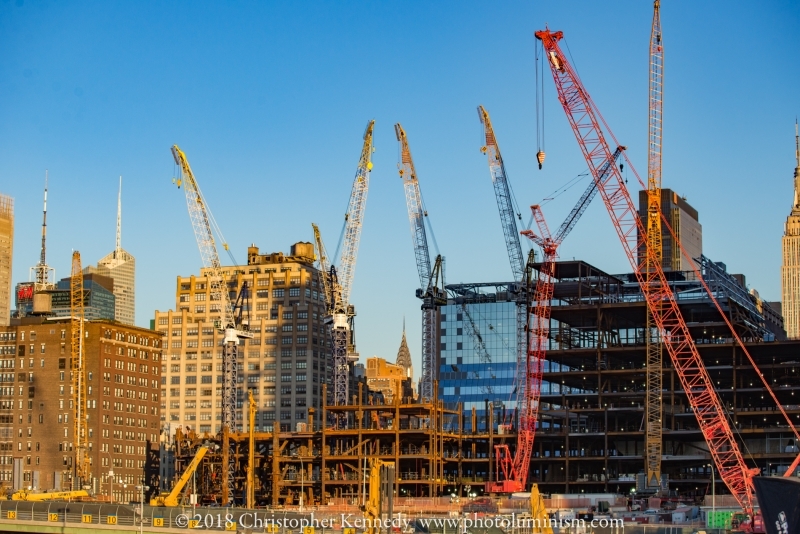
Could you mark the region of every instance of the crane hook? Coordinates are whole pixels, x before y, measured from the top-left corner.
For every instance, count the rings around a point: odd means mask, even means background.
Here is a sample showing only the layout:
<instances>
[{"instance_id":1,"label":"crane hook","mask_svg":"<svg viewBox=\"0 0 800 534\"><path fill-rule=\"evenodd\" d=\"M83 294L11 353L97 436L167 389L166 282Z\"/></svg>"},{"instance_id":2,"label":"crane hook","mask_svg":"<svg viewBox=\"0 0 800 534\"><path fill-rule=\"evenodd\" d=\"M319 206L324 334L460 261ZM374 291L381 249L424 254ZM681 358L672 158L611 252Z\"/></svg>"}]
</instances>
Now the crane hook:
<instances>
[{"instance_id":1,"label":"crane hook","mask_svg":"<svg viewBox=\"0 0 800 534\"><path fill-rule=\"evenodd\" d=\"M542 166L545 159L545 152L541 150L539 150L536 155L537 161L538 161L538 165L540 170L542 169Z\"/></svg>"}]
</instances>

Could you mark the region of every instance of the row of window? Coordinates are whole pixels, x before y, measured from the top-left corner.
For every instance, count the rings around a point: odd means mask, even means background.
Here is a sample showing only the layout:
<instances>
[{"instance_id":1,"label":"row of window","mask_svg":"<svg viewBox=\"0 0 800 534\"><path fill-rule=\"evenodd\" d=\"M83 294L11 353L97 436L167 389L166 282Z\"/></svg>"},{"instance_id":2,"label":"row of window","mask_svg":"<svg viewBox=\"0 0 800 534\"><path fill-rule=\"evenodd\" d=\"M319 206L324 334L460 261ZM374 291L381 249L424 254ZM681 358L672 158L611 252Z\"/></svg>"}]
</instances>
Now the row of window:
<instances>
[{"instance_id":1,"label":"row of window","mask_svg":"<svg viewBox=\"0 0 800 534\"><path fill-rule=\"evenodd\" d=\"M196 413L185 413L183 419L185 421L212 421L212 413L199 413L199 419ZM262 420L267 421L273 421L276 417L276 413L272 411L268 411L256 414L257 418L260 414ZM292 412L288 410L280 412L280 420L292 420ZM294 414L296 420L302 421L306 419L306 414L305 409L301 411L296 411ZM169 421L180 421L180 415L174 413L169 415ZM221 414L216 414L215 420L221 420Z\"/></svg>"},{"instance_id":2,"label":"row of window","mask_svg":"<svg viewBox=\"0 0 800 534\"><path fill-rule=\"evenodd\" d=\"M305 395L307 392L307 385L298 385L294 386L280 386L280 394L283 396L291 395L293 392L297 395ZM200 396L211 397L213 393L219 399L222 395L222 391L220 387L214 389L208 388L201 388ZM265 386L262 393L266 396L272 396L276 395L277 386ZM169 388L169 397L180 397L181 392L181 388ZM187 397L193 397L197 396L196 388L187 388L185 391ZM241 388L237 388L237 398L240 405L244 397L244 392ZM200 408L211 408L210 400L200 400ZM170 409L177 409L180 407L179 402L174 400L170 402ZM257 387L248 387L247 391L251 392L255 395L259 395L259 391ZM312 394L317 396L320 389L317 385L312 385ZM216 400L217 408L221 407L221 400ZM162 390L163 396L167 394L167 390ZM196 401L185 400L188 408L188 403ZM166 406L162 403L162 409Z\"/></svg>"},{"instance_id":3,"label":"row of window","mask_svg":"<svg viewBox=\"0 0 800 534\"><path fill-rule=\"evenodd\" d=\"M180 376L171 376L169 384L176 385L183 383L188 384L198 384L197 376L190 375L185 377L182 383ZM199 384L214 384L213 375L201 375ZM262 379L262 375L250 375L246 378L248 383L259 383ZM297 373L294 377L294 381L301 382L307 381L307 373ZM291 382L293 378L292 374L281 374L280 382ZM275 382L277 377L273 374L263 376L263 382ZM236 377L238 383L242 383L246 380L244 376L240 375ZM216 383L223 383L223 375L217 375ZM313 378L314 382L318 382L318 375L314 373ZM162 383L166 385L166 377L162 377Z\"/></svg>"}]
</instances>

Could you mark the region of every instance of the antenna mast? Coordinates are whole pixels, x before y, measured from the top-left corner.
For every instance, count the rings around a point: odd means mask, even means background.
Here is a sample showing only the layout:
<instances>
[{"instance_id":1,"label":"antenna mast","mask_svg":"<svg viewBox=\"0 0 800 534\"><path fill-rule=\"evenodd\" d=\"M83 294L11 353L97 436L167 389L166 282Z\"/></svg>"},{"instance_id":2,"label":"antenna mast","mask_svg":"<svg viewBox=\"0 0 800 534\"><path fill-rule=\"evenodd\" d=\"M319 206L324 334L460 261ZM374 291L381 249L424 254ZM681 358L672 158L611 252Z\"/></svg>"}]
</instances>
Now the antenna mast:
<instances>
[{"instance_id":1,"label":"antenna mast","mask_svg":"<svg viewBox=\"0 0 800 534\"><path fill-rule=\"evenodd\" d=\"M121 175L119 181L118 204L117 215L116 238L116 245L114 255L116 259L120 259L121 255L120 253L122 249L121 246L121 197L122 179Z\"/></svg>"}]
</instances>

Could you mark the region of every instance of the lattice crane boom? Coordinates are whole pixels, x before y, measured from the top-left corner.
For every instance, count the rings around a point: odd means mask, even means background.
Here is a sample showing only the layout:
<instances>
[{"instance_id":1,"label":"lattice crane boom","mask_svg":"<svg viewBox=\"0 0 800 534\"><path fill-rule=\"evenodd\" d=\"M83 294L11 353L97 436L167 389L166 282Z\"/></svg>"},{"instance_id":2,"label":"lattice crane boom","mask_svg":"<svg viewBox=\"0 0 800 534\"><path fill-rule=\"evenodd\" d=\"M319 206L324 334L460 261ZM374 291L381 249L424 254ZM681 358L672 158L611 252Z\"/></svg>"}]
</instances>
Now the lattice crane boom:
<instances>
[{"instance_id":1,"label":"lattice crane boom","mask_svg":"<svg viewBox=\"0 0 800 534\"><path fill-rule=\"evenodd\" d=\"M512 271L515 283L521 281L524 273L524 262L509 183L500 150L498 146L489 115L483 106L478 106L479 117L484 127L485 144L481 149L487 156L492 181L499 210L504 237Z\"/></svg>"},{"instance_id":2,"label":"lattice crane boom","mask_svg":"<svg viewBox=\"0 0 800 534\"><path fill-rule=\"evenodd\" d=\"M417 269L420 281L420 288L416 295L423 300L422 309L422 367L419 388L421 402L427 402L433 399L436 373L436 325L437 307L447 303L444 291L444 259L438 254L432 268L425 224L426 213L406 133L399 122L395 126L396 136L400 146L400 160L398 168L403 184Z\"/></svg>"},{"instance_id":3,"label":"lattice crane boom","mask_svg":"<svg viewBox=\"0 0 800 534\"><path fill-rule=\"evenodd\" d=\"M223 334L223 355L222 416L221 420L222 432L223 457L222 468L222 504L228 504L233 498L233 489L235 465L235 457L229 453L229 434L235 429L236 419L237 362L239 339L254 337L247 330L247 324L237 324L227 285L222 273L221 264L212 229L213 218L197 183L186 156L176 144L171 149L175 162L181 171L181 179L177 181L179 187L183 185L189 214L204 267L208 272L210 298L212 302L216 301L222 304L222 314L219 329Z\"/></svg>"},{"instance_id":4,"label":"lattice crane boom","mask_svg":"<svg viewBox=\"0 0 800 534\"><path fill-rule=\"evenodd\" d=\"M186 199L188 211L201 257L203 267L211 270L210 283L210 300L222 303L222 328L234 327L232 304L229 294L225 286L221 268L221 263L212 230L210 217L205 200L197 183L185 153L175 144L171 150L176 163L180 169L182 178L178 185L183 187Z\"/></svg>"},{"instance_id":5,"label":"lattice crane boom","mask_svg":"<svg viewBox=\"0 0 800 534\"><path fill-rule=\"evenodd\" d=\"M369 185L369 178L372 167L371 156L373 152L373 138L374 120L370 120L366 128L363 138L363 144L360 158L352 188L346 219L343 246L340 260L337 269L342 290L343 303L349 303L363 223Z\"/></svg>"},{"instance_id":6,"label":"lattice crane boom","mask_svg":"<svg viewBox=\"0 0 800 534\"><path fill-rule=\"evenodd\" d=\"M312 222L312 228L314 234L317 258L320 268L320 278L325 298L326 311L327 309L331 289L329 273L331 267L328 258L327 252L324 245L318 225Z\"/></svg>"},{"instance_id":7,"label":"lattice crane boom","mask_svg":"<svg viewBox=\"0 0 800 534\"><path fill-rule=\"evenodd\" d=\"M84 483L88 483L91 479L91 466L88 453L88 435L86 429L87 379L85 361L85 353L83 344L84 336L84 298L83 277L80 252L74 251L72 258L70 302L71 306L71 318L70 322L71 340L71 372L73 397L74 421L73 436L75 456L75 475L73 479L73 489L81 489Z\"/></svg>"},{"instance_id":8,"label":"lattice crane boom","mask_svg":"<svg viewBox=\"0 0 800 534\"><path fill-rule=\"evenodd\" d=\"M420 288L427 288L431 273L431 261L424 220L426 214L413 161L406 134L400 123L396 123L395 128L396 137L400 145L401 159L398 165L399 173L403 183L415 257L420 283Z\"/></svg>"},{"instance_id":9,"label":"lattice crane boom","mask_svg":"<svg viewBox=\"0 0 800 534\"><path fill-rule=\"evenodd\" d=\"M651 262L662 265L661 192L662 144L662 124L664 59L660 15L660 0L655 0L650 40L648 142L648 174L647 245L650 250L645 256L645 273L646 283L651 284L656 274L656 270ZM645 427L646 475L647 486L660 487L662 450L663 445L662 434L663 425L662 420L662 348L654 314L661 314L660 308L649 307L647 312L646 327L646 397L645 402L646 422Z\"/></svg>"},{"instance_id":10,"label":"lattice crane boom","mask_svg":"<svg viewBox=\"0 0 800 534\"><path fill-rule=\"evenodd\" d=\"M708 444L711 455L724 482L743 508L752 511L753 499L752 472L746 465L726 417L725 411L680 312L676 299L668 284L661 265L652 258L652 249L648 246L646 229L627 190L621 172L614 166L605 181L599 178L599 168L613 157L600 124L602 118L583 85L558 43L563 37L563 33L544 30L535 33L542 42L555 83L560 101L597 185L625 251L629 259L648 305L660 311L653 316L688 399ZM645 264L653 267L653 281L649 282L644 269ZM645 258L640 257L640 240L644 242ZM614 136L606 126L609 135Z\"/></svg>"}]
</instances>

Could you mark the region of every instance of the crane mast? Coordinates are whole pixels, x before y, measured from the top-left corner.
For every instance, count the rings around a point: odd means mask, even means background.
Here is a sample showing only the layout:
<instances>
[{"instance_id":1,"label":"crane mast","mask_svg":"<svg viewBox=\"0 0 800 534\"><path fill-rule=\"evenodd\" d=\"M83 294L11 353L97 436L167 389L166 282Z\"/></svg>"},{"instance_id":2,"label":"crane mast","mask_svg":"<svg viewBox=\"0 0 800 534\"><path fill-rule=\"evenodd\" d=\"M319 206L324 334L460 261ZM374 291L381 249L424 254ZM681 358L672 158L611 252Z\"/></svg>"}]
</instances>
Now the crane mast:
<instances>
[{"instance_id":1,"label":"crane mast","mask_svg":"<svg viewBox=\"0 0 800 534\"><path fill-rule=\"evenodd\" d=\"M203 264L209 280L210 300L221 303L221 319L216 326L223 334L223 365L222 404L222 444L223 448L222 477L222 504L228 504L233 498L233 487L235 464L235 457L229 454L229 435L235 428L236 415L237 361L239 338L253 338L252 334L247 332L248 324L236 324L232 302L223 276L221 263L212 230L210 213L185 154L176 144L171 149L176 164L180 167L181 177L178 186L183 185L189 214Z\"/></svg>"},{"instance_id":2,"label":"crane mast","mask_svg":"<svg viewBox=\"0 0 800 534\"><path fill-rule=\"evenodd\" d=\"M661 191L662 147L662 125L664 57L660 16L660 0L655 0L650 40L648 139L648 172L647 245L650 251L644 255L645 265L644 271L647 284L653 283L657 271L650 262L655 262L662 266ZM647 485L651 487L660 487L662 450L662 346L653 314L661 314L659 309L648 308L646 318L646 419L645 440ZM659 302L654 302L653 306L660 306Z\"/></svg>"},{"instance_id":3,"label":"crane mast","mask_svg":"<svg viewBox=\"0 0 800 534\"><path fill-rule=\"evenodd\" d=\"M399 143L401 156L398 169L403 184L415 257L421 287L417 291L417 297L422 299L422 368L419 386L420 402L430 402L434 397L434 385L436 378L436 349L437 307L446 304L446 296L444 292L444 265L442 255L437 255L432 269L424 218L427 216L422 199L421 192L406 134L400 123L394 125L396 136Z\"/></svg>"},{"instance_id":4,"label":"crane mast","mask_svg":"<svg viewBox=\"0 0 800 534\"><path fill-rule=\"evenodd\" d=\"M648 241L647 230L637 212L620 172L615 165L609 166L612 170L604 180L599 177L600 167L613 157L600 125L600 120L613 140L612 134L558 43L563 37L563 33L545 29L534 34L542 41L560 101L599 190L627 256L633 268L645 299L651 310L661 337L709 447L710 453L724 482L743 508L751 511L753 507L753 472L747 467L729 424L723 407L679 309L676 299L669 286L661 265L652 257L653 251ZM652 278L646 273L645 265L652 267ZM642 248L647 257L646 261L639 260Z\"/></svg>"},{"instance_id":5,"label":"crane mast","mask_svg":"<svg viewBox=\"0 0 800 534\"><path fill-rule=\"evenodd\" d=\"M88 436L85 428L87 395L86 374L83 343L84 335L84 291L80 252L74 251L72 261L70 293L71 315L70 323L71 339L71 374L73 397L74 420L73 436L75 456L75 473L72 486L75 491L81 489L83 484L91 481L91 467L89 461L87 440Z\"/></svg>"},{"instance_id":6,"label":"crane mast","mask_svg":"<svg viewBox=\"0 0 800 534\"><path fill-rule=\"evenodd\" d=\"M324 297L324 304L326 312L324 320L329 329L331 335L334 359L334 365L343 365L343 372L345 379L343 390L344 401L340 401L346 404L347 392L347 343L350 326L347 315L347 307L343 305L342 290L335 267L329 264L327 253L318 226L312 223L314 233L317 258L320 266L320 279L322 284ZM342 386L341 382L334 381L334 386ZM338 328L335 321L338 316L339 322ZM335 378L342 375L336 373ZM338 396L334 395L335 402Z\"/></svg>"},{"instance_id":7,"label":"crane mast","mask_svg":"<svg viewBox=\"0 0 800 534\"><path fill-rule=\"evenodd\" d=\"M334 405L346 405L348 399L349 363L358 360L358 354L355 350L354 325L355 309L349 302L355 269L366 204L369 182L369 177L372 167L371 156L374 150L373 143L374 120L369 120L363 138L362 150L352 188L347 212L345 216L345 224L343 246L338 269L331 267L328 272L331 293L327 295L329 314L324 318L331 335L334 370L333 399ZM317 228L316 235L320 234Z\"/></svg>"}]
</instances>

